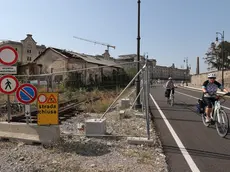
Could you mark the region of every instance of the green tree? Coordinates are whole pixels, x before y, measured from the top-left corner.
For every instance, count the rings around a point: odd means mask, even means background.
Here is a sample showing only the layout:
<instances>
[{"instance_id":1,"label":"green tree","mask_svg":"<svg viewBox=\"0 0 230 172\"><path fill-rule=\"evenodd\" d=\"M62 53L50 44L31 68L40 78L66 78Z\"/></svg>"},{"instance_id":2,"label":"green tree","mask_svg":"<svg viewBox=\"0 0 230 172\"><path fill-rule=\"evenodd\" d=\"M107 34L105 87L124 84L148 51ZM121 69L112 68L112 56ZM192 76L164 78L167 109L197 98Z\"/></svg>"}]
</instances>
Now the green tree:
<instances>
[{"instance_id":1,"label":"green tree","mask_svg":"<svg viewBox=\"0 0 230 172\"><path fill-rule=\"evenodd\" d=\"M136 75L137 71L137 68L135 67L127 69L125 71L130 78L132 78Z\"/></svg>"},{"instance_id":2,"label":"green tree","mask_svg":"<svg viewBox=\"0 0 230 172\"><path fill-rule=\"evenodd\" d=\"M211 44L211 46L206 54L206 57L204 57L205 63L209 64L212 68L214 68L218 70L220 70L222 69L223 59L224 61L224 69L230 69L230 59L228 58L230 55L230 42L226 41L224 43L224 54L222 58L222 42L218 45L217 45L214 43Z\"/></svg>"}]
</instances>

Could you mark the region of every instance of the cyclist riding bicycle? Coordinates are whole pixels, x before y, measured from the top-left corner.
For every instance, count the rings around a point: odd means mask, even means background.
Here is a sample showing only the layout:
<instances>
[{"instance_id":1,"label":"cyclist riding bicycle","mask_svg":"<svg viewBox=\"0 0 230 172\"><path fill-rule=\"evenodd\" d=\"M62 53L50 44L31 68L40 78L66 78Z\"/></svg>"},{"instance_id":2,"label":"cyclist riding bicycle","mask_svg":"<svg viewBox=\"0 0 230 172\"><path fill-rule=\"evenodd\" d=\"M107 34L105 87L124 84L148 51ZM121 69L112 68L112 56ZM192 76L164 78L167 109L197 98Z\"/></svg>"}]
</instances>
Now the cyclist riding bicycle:
<instances>
[{"instance_id":1,"label":"cyclist riding bicycle","mask_svg":"<svg viewBox=\"0 0 230 172\"><path fill-rule=\"evenodd\" d=\"M223 88L221 84L214 79L216 79L216 75L215 73L211 73L209 74L208 75L208 80L205 81L202 86L203 95L202 98L206 106L207 106L205 110L206 116L206 123L211 122L211 118L210 115L212 111L212 105L214 105L216 99L216 95L215 95L218 89L218 88L222 90L227 93L228 93L227 89Z\"/></svg>"},{"instance_id":2,"label":"cyclist riding bicycle","mask_svg":"<svg viewBox=\"0 0 230 172\"><path fill-rule=\"evenodd\" d=\"M172 77L169 77L167 82L166 85L165 97L169 100L170 94L172 90L172 92L173 96L174 94L174 88L175 88L173 80L172 82Z\"/></svg>"}]
</instances>

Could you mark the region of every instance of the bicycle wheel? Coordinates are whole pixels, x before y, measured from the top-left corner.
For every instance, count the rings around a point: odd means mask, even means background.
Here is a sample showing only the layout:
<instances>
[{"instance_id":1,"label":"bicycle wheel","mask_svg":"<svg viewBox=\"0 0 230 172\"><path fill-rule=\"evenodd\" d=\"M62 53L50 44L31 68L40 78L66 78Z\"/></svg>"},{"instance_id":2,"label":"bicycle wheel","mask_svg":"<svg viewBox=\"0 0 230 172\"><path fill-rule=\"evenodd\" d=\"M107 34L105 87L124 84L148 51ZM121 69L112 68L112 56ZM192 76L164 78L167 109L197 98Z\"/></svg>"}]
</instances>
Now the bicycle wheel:
<instances>
[{"instance_id":1,"label":"bicycle wheel","mask_svg":"<svg viewBox=\"0 0 230 172\"><path fill-rule=\"evenodd\" d=\"M229 129L229 120L227 115L224 110L220 110L219 113L219 121L217 116L216 118L216 128L219 135L224 138L228 133Z\"/></svg>"},{"instance_id":2,"label":"bicycle wheel","mask_svg":"<svg viewBox=\"0 0 230 172\"><path fill-rule=\"evenodd\" d=\"M170 105L173 106L174 104L174 97L172 95Z\"/></svg>"},{"instance_id":3,"label":"bicycle wheel","mask_svg":"<svg viewBox=\"0 0 230 172\"><path fill-rule=\"evenodd\" d=\"M204 113L201 114L203 124L207 127L211 126L210 125L210 123L207 123L206 120L206 114Z\"/></svg>"}]
</instances>

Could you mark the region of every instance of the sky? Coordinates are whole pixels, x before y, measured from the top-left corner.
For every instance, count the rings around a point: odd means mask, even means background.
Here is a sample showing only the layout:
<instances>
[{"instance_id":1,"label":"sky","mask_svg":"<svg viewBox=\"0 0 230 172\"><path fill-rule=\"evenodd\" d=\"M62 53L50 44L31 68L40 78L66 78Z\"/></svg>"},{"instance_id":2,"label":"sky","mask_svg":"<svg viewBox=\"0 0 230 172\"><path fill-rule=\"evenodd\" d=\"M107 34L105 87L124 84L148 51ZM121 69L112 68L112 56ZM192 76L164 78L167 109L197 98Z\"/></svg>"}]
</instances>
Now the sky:
<instances>
[{"instance_id":1,"label":"sky","mask_svg":"<svg viewBox=\"0 0 230 172\"><path fill-rule=\"evenodd\" d=\"M137 54L137 0L41 0L37 1L25 0L20 0L20 3L15 3L15 0L0 0L0 10L1 20L0 39L7 39L19 41L25 38L27 33L32 34L35 41L39 44L90 54L102 54L107 47L84 41L73 38L75 36L116 46L115 49L110 48L110 55L116 58L120 55L125 54ZM225 32L225 40L229 41L230 37L230 23L228 19L230 0L224 0L219 1L215 0L141 0L141 26L140 30L141 42L141 55L148 52L148 57L157 60L157 65L170 66L174 63L176 67L180 68L184 64L183 60L187 57L193 73L196 71L196 57L200 57L200 72L205 72L207 67L204 63L203 58L210 45L211 42L215 41L216 36L216 32Z\"/></svg>"}]
</instances>

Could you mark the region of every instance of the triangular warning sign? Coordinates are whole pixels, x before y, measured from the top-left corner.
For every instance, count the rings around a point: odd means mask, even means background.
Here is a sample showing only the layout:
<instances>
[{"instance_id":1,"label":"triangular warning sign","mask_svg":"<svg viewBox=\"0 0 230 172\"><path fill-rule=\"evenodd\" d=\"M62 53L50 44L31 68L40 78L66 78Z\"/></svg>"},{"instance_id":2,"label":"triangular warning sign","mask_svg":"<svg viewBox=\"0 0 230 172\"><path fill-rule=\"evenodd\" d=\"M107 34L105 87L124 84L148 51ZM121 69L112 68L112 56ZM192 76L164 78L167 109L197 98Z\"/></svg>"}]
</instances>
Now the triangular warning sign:
<instances>
[{"instance_id":1,"label":"triangular warning sign","mask_svg":"<svg viewBox=\"0 0 230 172\"><path fill-rule=\"evenodd\" d=\"M55 95L50 95L50 96L47 101L47 103L57 103L57 101L55 97L53 96Z\"/></svg>"}]
</instances>

